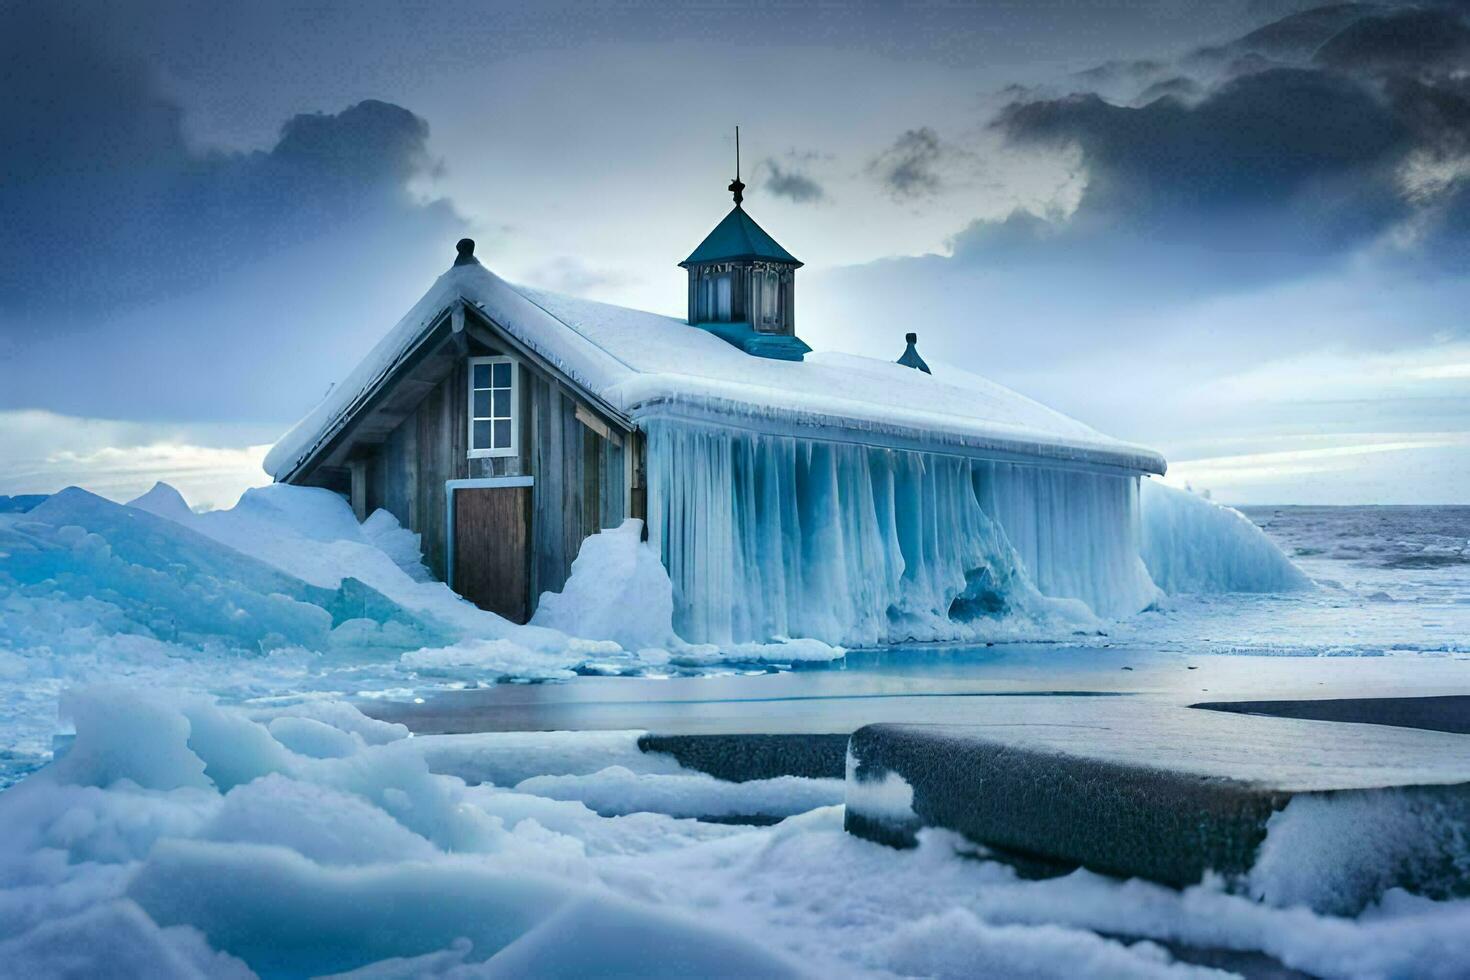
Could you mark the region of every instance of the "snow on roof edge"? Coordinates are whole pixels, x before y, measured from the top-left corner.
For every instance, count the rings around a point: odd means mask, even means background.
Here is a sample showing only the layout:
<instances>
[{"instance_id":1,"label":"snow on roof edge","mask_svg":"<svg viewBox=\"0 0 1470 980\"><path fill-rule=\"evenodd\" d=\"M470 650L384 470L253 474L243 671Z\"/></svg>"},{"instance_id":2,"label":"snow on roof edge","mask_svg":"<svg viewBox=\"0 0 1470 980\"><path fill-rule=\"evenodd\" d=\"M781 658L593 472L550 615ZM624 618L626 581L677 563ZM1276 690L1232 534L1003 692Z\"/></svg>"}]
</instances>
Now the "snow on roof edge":
<instances>
[{"instance_id":1,"label":"snow on roof edge","mask_svg":"<svg viewBox=\"0 0 1470 980\"><path fill-rule=\"evenodd\" d=\"M920 411L881 419L850 415L838 417L817 412L722 397L712 392L701 395L680 394L654 393L637 399L630 413L637 422L667 414L678 417L688 414L703 422L723 418L727 426L740 427L738 419L758 420L791 429L787 434L804 437L802 430L836 429L857 434L874 435L913 445L898 447L915 451L972 456L1018 457L1054 463L1129 470L1164 476L1168 465L1163 455L1146 447L1120 442L1089 444L1080 441L1048 437L1016 426L1008 436L999 425L994 432L983 432L967 426L934 427L932 416ZM807 438L825 438L821 433L812 432ZM855 439L868 444L872 439Z\"/></svg>"},{"instance_id":2,"label":"snow on roof edge","mask_svg":"<svg viewBox=\"0 0 1470 980\"><path fill-rule=\"evenodd\" d=\"M1060 461L1084 461L1163 475L1168 464L1156 451L1105 436L1024 396L982 378L993 389L1073 423L1080 431L1063 434L987 418L946 413L929 408L884 406L831 394L820 399L821 407L784 406L772 400L782 389L718 377L638 369L588 336L578 326L542 305L554 299L674 323L672 318L515 287L477 263L450 268L372 349L360 364L313 409L282 436L263 460L263 469L278 482L290 477L338 432L454 302L468 302L591 393L623 411L661 401L698 406L710 411L806 426L823 426L860 432L878 432L918 441L936 441L973 451L987 449ZM888 364L874 359L841 355L878 366Z\"/></svg>"}]
</instances>

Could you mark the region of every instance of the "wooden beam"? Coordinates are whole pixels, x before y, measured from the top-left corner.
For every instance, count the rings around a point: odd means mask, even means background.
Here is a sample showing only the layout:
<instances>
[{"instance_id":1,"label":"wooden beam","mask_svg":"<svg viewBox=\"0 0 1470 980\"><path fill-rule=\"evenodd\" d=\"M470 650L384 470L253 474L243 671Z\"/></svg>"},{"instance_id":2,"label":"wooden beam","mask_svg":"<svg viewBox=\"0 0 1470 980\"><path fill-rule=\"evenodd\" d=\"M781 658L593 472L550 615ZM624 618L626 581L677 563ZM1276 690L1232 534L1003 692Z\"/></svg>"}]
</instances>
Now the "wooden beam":
<instances>
[{"instance_id":1,"label":"wooden beam","mask_svg":"<svg viewBox=\"0 0 1470 980\"><path fill-rule=\"evenodd\" d=\"M366 520L367 480L367 460L359 458L349 461L350 479L350 497L352 509L355 517L360 523Z\"/></svg>"},{"instance_id":2,"label":"wooden beam","mask_svg":"<svg viewBox=\"0 0 1470 980\"><path fill-rule=\"evenodd\" d=\"M573 398L575 408L574 415L579 422L604 439L619 447L623 445L621 435L612 429L579 400Z\"/></svg>"}]
</instances>

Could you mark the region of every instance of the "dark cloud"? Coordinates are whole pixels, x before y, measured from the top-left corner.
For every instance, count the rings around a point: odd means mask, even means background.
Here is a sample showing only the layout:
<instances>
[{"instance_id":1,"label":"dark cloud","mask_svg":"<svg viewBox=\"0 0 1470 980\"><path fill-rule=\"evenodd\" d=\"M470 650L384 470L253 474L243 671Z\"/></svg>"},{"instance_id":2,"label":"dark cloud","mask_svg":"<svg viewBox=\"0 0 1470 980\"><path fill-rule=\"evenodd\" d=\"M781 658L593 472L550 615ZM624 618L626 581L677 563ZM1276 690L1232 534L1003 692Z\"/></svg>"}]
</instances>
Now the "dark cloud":
<instances>
[{"instance_id":1,"label":"dark cloud","mask_svg":"<svg viewBox=\"0 0 1470 980\"><path fill-rule=\"evenodd\" d=\"M1122 84L1140 85L1149 83L1168 71L1169 67L1166 63L1152 59L1139 59L1135 60L1113 60L1073 74L1073 78L1089 87L1096 88L1104 88Z\"/></svg>"},{"instance_id":2,"label":"dark cloud","mask_svg":"<svg viewBox=\"0 0 1470 980\"><path fill-rule=\"evenodd\" d=\"M1184 76L1174 76L1154 83L1145 88L1135 101L1140 104L1146 104L1165 97L1189 101L1197 98L1204 94L1205 90L1204 86L1194 79Z\"/></svg>"},{"instance_id":3,"label":"dark cloud","mask_svg":"<svg viewBox=\"0 0 1470 980\"><path fill-rule=\"evenodd\" d=\"M94 418L286 421L303 413L331 378L341 376L384 329L383 310L406 310L423 283L448 264L462 222L445 202L421 204L410 193L409 182L433 174L426 123L407 109L382 101L363 101L335 113L309 113L289 117L268 149L228 153L190 145L180 107L163 92L141 56L98 40L87 17L66 18L57 3L0 6L0 327L0 408L33 407Z\"/></svg>"},{"instance_id":4,"label":"dark cloud","mask_svg":"<svg viewBox=\"0 0 1470 980\"><path fill-rule=\"evenodd\" d=\"M1402 123L1370 92L1351 80L1299 69L1277 69L1228 82L1193 108L1169 99L1137 108L1114 105L1092 95L1010 106L997 125L1013 142L1030 145L1074 145L1081 149L1089 179L1080 209L1082 219L1106 218L1163 231L1176 230L1192 236L1201 230L1197 222L1248 224L1285 211L1313 224L1308 237L1331 239L1373 231L1396 214L1392 202L1383 200L1381 176L1402 150L1405 132Z\"/></svg>"},{"instance_id":5,"label":"dark cloud","mask_svg":"<svg viewBox=\"0 0 1470 980\"><path fill-rule=\"evenodd\" d=\"M1379 8L1343 4L1290 16L1210 52L1229 69L1212 77L1184 73L1147 89L1130 106L1087 93L1056 99L1016 99L994 123L1014 146L1079 152L1086 180L1076 212L1063 222L979 224L960 239L981 249L989 261L1003 261L1007 249L1034 259L1037 251L1066 252L1073 260L1120 266L1147 257L1168 285L1214 282L1219 289L1245 279L1290 277L1329 265L1396 232L1402 242L1418 238L1421 256L1440 265L1462 253L1470 230L1455 227L1470 192L1470 82L1470 23L1450 8L1381 12ZM1177 276L1180 263L1193 263L1198 276ZM1128 274L1146 278L1148 266L1133 264Z\"/></svg>"},{"instance_id":6,"label":"dark cloud","mask_svg":"<svg viewBox=\"0 0 1470 980\"><path fill-rule=\"evenodd\" d=\"M1326 42L1350 25L1379 9L1375 4L1344 3L1319 7L1289 15L1257 29L1227 44L1198 49L1185 61L1197 64L1226 63L1249 57L1278 61L1295 62L1308 59Z\"/></svg>"},{"instance_id":7,"label":"dark cloud","mask_svg":"<svg viewBox=\"0 0 1470 980\"><path fill-rule=\"evenodd\" d=\"M908 200L930 196L941 190L945 184L938 168L950 152L931 127L906 130L896 141L868 164L867 170L895 199Z\"/></svg>"},{"instance_id":8,"label":"dark cloud","mask_svg":"<svg viewBox=\"0 0 1470 980\"><path fill-rule=\"evenodd\" d=\"M1316 52L1314 60L1323 66L1351 71L1387 72L1416 75L1443 70L1470 68L1470 28L1461 12L1446 8L1400 10L1363 18L1348 25L1325 42Z\"/></svg>"},{"instance_id":9,"label":"dark cloud","mask_svg":"<svg viewBox=\"0 0 1470 980\"><path fill-rule=\"evenodd\" d=\"M301 114L285 123L273 148L245 154L192 149L185 138L181 109L160 91L142 59L93 41L82 23L69 21L48 4L22 4L0 17L0 147L0 255L0 310L33 311L64 293L72 303L110 305L147 301L208 282L223 269L375 215L386 225L452 219L446 205L422 207L409 198L408 181L431 171L426 124L406 108L367 100L336 114Z\"/></svg>"},{"instance_id":10,"label":"dark cloud","mask_svg":"<svg viewBox=\"0 0 1470 980\"><path fill-rule=\"evenodd\" d=\"M1057 98L1016 87L993 125L1010 149L1061 156L1080 176L1052 209L972 222L952 238L950 254L901 258L818 274L808 280L808 314L881 351L892 345L896 323L921 323L933 358L978 365L1003 377L1030 371L1039 393L1066 406L1098 376L1129 378L1132 400L1146 405L1148 385L1186 389L1202 380L1328 344L1347 350L1431 343L1439 330L1464 332L1462 306L1470 287L1470 65L1450 55L1404 60L1405 21L1377 7L1335 7L1291 17L1156 74L1115 64L1085 80L1120 94L1116 99L1094 91Z\"/></svg>"},{"instance_id":11,"label":"dark cloud","mask_svg":"<svg viewBox=\"0 0 1470 980\"><path fill-rule=\"evenodd\" d=\"M813 178L798 169L784 167L774 159L767 159L762 166L766 169L765 189L773 195L786 198L796 203L816 203L825 199L826 195L823 186Z\"/></svg>"}]
</instances>

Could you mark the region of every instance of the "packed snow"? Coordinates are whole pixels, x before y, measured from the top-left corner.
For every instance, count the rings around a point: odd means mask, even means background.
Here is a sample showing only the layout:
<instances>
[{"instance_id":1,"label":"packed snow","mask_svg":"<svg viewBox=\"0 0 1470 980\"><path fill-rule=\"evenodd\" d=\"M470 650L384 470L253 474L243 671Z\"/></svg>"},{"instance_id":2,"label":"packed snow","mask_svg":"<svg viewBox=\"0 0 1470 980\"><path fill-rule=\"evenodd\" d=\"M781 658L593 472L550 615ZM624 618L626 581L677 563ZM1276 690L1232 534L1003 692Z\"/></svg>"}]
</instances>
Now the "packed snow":
<instances>
[{"instance_id":1,"label":"packed snow","mask_svg":"<svg viewBox=\"0 0 1470 980\"><path fill-rule=\"evenodd\" d=\"M654 976L972 976L976 971L1046 977L1219 975L1188 961L1202 949L1226 965L1231 954L1263 953L1296 970L1324 976L1461 976L1470 966L1463 937L1470 924L1470 901L1429 901L1394 892L1357 918L1256 901L1210 880L1182 891L1082 872L1031 881L954 835L924 830L917 850L896 851L843 833L841 808L824 785L725 784L719 792L666 757L636 753L632 733L485 735L417 739L333 702L310 709L230 709L196 696L95 687L69 695L63 708L76 725L77 739L56 763L0 795L0 958L19 975L278 976L441 977L603 974ZM667 810L743 811L771 802L813 808L768 827L690 820ZM1308 849L1294 873L1338 876L1327 841ZM1287 834L1262 879L1280 881L1301 846ZM569 787L599 798L587 806ZM902 787L883 791L897 807Z\"/></svg>"},{"instance_id":2,"label":"packed snow","mask_svg":"<svg viewBox=\"0 0 1470 980\"><path fill-rule=\"evenodd\" d=\"M810 355L803 363L752 358L709 333L677 319L512 285L475 262L450 268L327 397L273 446L264 463L268 473L283 479L342 425L404 357L426 342L452 304L467 302L618 412L639 420L670 411L703 412L760 429L830 427L863 433L865 441L888 440L1078 463L1096 463L1143 472L1163 473L1165 463L1157 452L1115 440L998 384L963 371L936 364L933 376L888 362L838 353Z\"/></svg>"},{"instance_id":3,"label":"packed snow","mask_svg":"<svg viewBox=\"0 0 1470 980\"><path fill-rule=\"evenodd\" d=\"M1393 583L1374 578L1366 605L1357 591L1326 578L1342 570L1312 566L1326 587L1264 594L1252 603L1216 590L1292 586L1304 579L1261 533L1234 511L1146 481L1139 499L1129 480L1088 473L1045 477L1057 486L1038 489L1009 465L811 445L792 438L709 435L708 467L735 466L745 487L724 510L699 493L701 473L651 474L681 506L705 508L703 543L670 539L657 514L646 543L634 522L589 538L563 594L546 596L535 624L519 627L465 602L430 577L418 559L417 538L381 510L359 525L342 497L324 490L280 485L249 491L230 510L196 513L170 488L161 485L126 507L73 488L0 518L0 719L11 739L0 759L0 785L49 756L59 693L77 680L118 679L211 691L230 700L390 695L519 680L558 680L580 673L653 675L841 661L844 645L895 639L1137 641L1187 648L1204 641L1216 652L1381 652L1385 650L1464 650L1466 608L1447 595L1442 613L1427 617L1387 594ZM797 549L776 531L797 521L835 560ZM1028 500L1078 508L1070 523L1043 517ZM1437 564L1393 570L1430 582L1459 566ZM1088 602L1119 612L1147 607L1143 614L1111 621L1096 614ZM656 429L657 438L697 438L689 428ZM684 642L701 631L732 638L719 644ZM1201 554L1230 574L1202 575ZM751 514L765 508L771 518L765 532ZM1077 533L1043 535L1043 522ZM1132 533L1140 533L1141 552L1127 550ZM659 565L660 548L673 572L672 582Z\"/></svg>"},{"instance_id":4,"label":"packed snow","mask_svg":"<svg viewBox=\"0 0 1470 980\"><path fill-rule=\"evenodd\" d=\"M518 626L468 603L431 578L418 559L417 538L380 510L359 526L345 500L327 490L279 485L249 490L232 509L195 514L172 488L161 484L129 505L120 505L74 487L51 496L32 509L0 519L0 720L10 737L8 753L0 756L0 786L50 752L58 693L81 679L113 678L198 688L240 698L287 692L302 696L488 684L507 679L563 679L579 671L630 673L742 663L824 661L842 657L842 649L818 641L777 639L729 647L684 643L672 629L669 582L634 522L590 538L563 597L551 596L537 625Z\"/></svg>"},{"instance_id":5,"label":"packed snow","mask_svg":"<svg viewBox=\"0 0 1470 980\"><path fill-rule=\"evenodd\" d=\"M532 623L579 637L609 640L631 650L666 647L674 642L673 623L674 607L672 585L656 551L641 540L644 522L631 518L617 528L609 529L586 539L573 563L570 578L561 593L548 593L539 604Z\"/></svg>"}]
</instances>

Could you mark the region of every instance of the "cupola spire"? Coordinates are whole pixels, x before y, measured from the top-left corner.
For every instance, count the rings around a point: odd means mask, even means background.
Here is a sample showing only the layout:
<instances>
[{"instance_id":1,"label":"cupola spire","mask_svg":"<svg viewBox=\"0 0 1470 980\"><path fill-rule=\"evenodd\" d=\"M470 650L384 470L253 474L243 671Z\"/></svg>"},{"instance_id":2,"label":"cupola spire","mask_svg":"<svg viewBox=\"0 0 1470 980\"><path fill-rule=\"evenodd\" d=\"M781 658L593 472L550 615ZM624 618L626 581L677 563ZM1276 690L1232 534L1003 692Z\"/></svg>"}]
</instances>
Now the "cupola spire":
<instances>
[{"instance_id":1,"label":"cupola spire","mask_svg":"<svg viewBox=\"0 0 1470 980\"><path fill-rule=\"evenodd\" d=\"M734 201L736 207L740 207L743 200L743 191L746 185L740 180L740 161L739 128L737 124L735 132L736 172L734 180L729 184L727 189L732 193Z\"/></svg>"}]
</instances>

